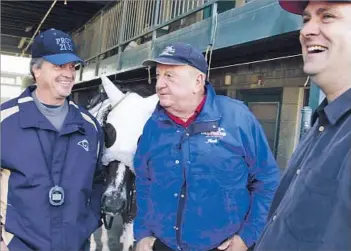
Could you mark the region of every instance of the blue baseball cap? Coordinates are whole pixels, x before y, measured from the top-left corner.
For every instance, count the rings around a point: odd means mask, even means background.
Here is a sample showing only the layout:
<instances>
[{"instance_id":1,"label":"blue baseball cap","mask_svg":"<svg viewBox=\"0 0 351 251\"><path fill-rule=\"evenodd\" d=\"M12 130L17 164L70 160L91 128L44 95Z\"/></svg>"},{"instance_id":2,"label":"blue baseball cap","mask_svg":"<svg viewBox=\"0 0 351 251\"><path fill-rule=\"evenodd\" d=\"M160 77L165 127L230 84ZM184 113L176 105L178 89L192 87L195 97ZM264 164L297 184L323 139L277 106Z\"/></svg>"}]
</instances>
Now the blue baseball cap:
<instances>
[{"instance_id":1,"label":"blue baseball cap","mask_svg":"<svg viewBox=\"0 0 351 251\"><path fill-rule=\"evenodd\" d=\"M193 67L199 70L207 75L208 65L205 58L201 52L197 49L189 44L182 43L176 42L165 47L162 53L157 57L153 59L144 60L142 64L145 66L156 66L157 64L172 65L188 65Z\"/></svg>"},{"instance_id":2,"label":"blue baseball cap","mask_svg":"<svg viewBox=\"0 0 351 251\"><path fill-rule=\"evenodd\" d=\"M41 33L36 36L32 45L32 58L42 58L47 61L53 64L58 65L62 65L73 62L78 63L84 64L84 60L81 59L77 54L75 45L71 37L66 33L62 31L54 29L50 29Z\"/></svg>"}]
</instances>

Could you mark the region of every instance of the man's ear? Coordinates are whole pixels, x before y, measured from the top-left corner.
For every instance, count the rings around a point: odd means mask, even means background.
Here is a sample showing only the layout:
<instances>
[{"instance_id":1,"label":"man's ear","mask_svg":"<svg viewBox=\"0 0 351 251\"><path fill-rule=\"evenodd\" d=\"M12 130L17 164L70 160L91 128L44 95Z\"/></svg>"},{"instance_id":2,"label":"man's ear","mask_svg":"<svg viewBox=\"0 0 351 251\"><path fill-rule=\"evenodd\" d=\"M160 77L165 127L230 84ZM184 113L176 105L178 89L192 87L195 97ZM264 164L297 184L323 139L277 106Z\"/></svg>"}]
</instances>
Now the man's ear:
<instances>
[{"instance_id":1,"label":"man's ear","mask_svg":"<svg viewBox=\"0 0 351 251\"><path fill-rule=\"evenodd\" d=\"M203 89L203 88L205 81L205 75L203 73L199 72L197 72L196 80L196 84L195 87L197 92L198 92Z\"/></svg>"},{"instance_id":2,"label":"man's ear","mask_svg":"<svg viewBox=\"0 0 351 251\"><path fill-rule=\"evenodd\" d=\"M34 67L33 66L32 71L36 80L37 79L40 77L41 73L41 69Z\"/></svg>"}]
</instances>

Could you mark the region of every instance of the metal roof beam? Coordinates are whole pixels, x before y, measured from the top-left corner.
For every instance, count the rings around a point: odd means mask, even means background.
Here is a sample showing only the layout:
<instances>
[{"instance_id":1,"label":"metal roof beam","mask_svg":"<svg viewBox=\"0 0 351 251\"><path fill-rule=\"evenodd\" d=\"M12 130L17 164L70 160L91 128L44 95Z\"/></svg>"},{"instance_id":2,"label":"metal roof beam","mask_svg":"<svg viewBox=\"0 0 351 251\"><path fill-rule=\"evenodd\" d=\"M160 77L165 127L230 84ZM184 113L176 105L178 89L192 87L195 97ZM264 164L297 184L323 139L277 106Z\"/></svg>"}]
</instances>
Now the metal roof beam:
<instances>
[{"instance_id":1,"label":"metal roof beam","mask_svg":"<svg viewBox=\"0 0 351 251\"><path fill-rule=\"evenodd\" d=\"M52 9L55 5L57 1L58 0L54 0L54 1L45 15L37 28L31 39L27 45L22 52L21 56L23 56L24 55L26 51L29 47L37 34L40 28L44 22L47 17L50 13Z\"/></svg>"}]
</instances>

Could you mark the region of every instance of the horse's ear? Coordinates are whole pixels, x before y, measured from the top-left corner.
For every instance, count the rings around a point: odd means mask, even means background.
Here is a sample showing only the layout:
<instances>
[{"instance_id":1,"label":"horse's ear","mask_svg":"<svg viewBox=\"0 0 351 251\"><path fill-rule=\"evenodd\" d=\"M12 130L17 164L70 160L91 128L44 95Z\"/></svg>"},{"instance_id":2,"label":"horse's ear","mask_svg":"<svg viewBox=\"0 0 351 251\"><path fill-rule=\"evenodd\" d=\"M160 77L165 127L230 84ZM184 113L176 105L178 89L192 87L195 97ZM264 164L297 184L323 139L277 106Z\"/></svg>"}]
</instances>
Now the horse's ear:
<instances>
[{"instance_id":1,"label":"horse's ear","mask_svg":"<svg viewBox=\"0 0 351 251\"><path fill-rule=\"evenodd\" d=\"M109 78L105 76L101 76L102 85L103 85L105 92L107 95L110 101L112 106L116 105L124 96L126 94L124 94L115 86L113 82L108 79Z\"/></svg>"}]
</instances>

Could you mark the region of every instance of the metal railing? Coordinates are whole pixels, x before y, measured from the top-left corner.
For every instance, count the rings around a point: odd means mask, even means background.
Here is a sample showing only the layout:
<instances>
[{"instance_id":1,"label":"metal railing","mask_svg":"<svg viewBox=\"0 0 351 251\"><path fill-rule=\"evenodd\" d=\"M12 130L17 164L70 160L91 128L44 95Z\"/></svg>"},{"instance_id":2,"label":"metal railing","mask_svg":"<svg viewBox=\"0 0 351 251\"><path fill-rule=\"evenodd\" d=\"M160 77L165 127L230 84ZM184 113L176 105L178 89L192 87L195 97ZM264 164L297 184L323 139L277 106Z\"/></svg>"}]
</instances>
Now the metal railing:
<instances>
[{"instance_id":1,"label":"metal railing","mask_svg":"<svg viewBox=\"0 0 351 251\"><path fill-rule=\"evenodd\" d=\"M77 46L78 53L86 60L91 60L104 53L115 48L124 43L128 43L154 31L156 27L161 27L169 24L196 11L202 11L203 7L209 6L219 0L129 0L119 0L110 8L102 11L85 25L80 29L72 34L73 39ZM203 17L202 13L194 18L199 22ZM176 27L183 27L181 24Z\"/></svg>"}]
</instances>

